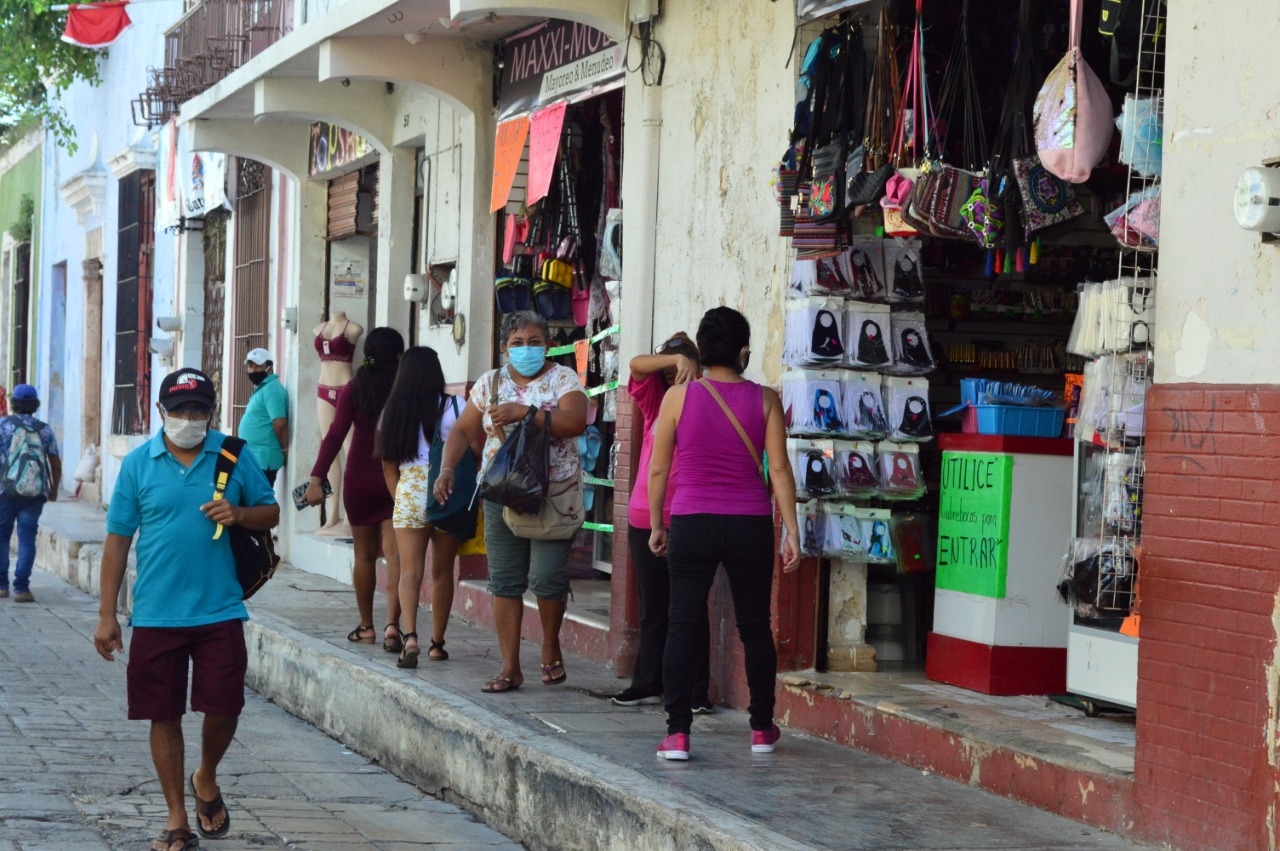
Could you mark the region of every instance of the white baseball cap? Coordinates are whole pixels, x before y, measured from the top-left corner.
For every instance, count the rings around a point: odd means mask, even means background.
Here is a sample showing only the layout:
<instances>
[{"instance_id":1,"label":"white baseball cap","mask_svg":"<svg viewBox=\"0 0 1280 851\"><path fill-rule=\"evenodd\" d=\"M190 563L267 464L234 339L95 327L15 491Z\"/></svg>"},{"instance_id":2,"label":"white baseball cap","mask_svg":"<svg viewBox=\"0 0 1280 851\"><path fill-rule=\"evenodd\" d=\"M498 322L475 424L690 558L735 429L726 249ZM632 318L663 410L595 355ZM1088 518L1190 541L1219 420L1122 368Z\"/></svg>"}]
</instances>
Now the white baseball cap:
<instances>
[{"instance_id":1,"label":"white baseball cap","mask_svg":"<svg viewBox=\"0 0 1280 851\"><path fill-rule=\"evenodd\" d=\"M247 353L245 363L253 363L260 366L274 361L270 352L263 348L254 348Z\"/></svg>"}]
</instances>

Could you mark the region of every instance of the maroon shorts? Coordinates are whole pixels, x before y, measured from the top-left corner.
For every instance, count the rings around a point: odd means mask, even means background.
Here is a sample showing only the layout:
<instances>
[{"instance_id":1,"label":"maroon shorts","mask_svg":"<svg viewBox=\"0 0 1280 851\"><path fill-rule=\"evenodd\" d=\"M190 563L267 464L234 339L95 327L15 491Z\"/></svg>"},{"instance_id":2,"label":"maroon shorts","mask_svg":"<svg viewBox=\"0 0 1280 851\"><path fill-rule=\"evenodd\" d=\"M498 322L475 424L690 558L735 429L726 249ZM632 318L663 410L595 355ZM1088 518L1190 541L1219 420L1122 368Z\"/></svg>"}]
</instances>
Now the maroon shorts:
<instances>
[{"instance_id":1,"label":"maroon shorts","mask_svg":"<svg viewBox=\"0 0 1280 851\"><path fill-rule=\"evenodd\" d=\"M158 628L134 627L128 649L127 684L129 720L165 721L179 718L185 713L188 665L192 666L191 707L193 711L214 715L239 716L244 706L244 683L247 665L247 655L242 622L238 619L197 627Z\"/></svg>"}]
</instances>

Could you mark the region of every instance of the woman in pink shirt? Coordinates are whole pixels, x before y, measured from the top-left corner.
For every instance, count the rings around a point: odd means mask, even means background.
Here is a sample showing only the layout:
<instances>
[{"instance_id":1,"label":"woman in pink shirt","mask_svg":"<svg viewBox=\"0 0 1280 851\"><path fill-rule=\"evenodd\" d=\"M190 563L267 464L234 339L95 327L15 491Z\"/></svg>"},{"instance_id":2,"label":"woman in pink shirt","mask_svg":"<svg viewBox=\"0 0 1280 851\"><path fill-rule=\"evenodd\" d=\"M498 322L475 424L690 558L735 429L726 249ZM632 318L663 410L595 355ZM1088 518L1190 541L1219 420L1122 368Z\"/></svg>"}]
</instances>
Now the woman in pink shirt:
<instances>
[{"instance_id":1,"label":"woman in pink shirt","mask_svg":"<svg viewBox=\"0 0 1280 851\"><path fill-rule=\"evenodd\" d=\"M630 565L635 573L641 602L640 640L631 686L610 700L616 705L627 706L660 702L663 691L663 657L667 639L669 596L669 578L666 558L654 554L649 547L650 530L648 480L653 443L653 425L667 390L673 386L683 385L698 378L698 349L686 333L680 332L655 349L655 354L637 356L631 360L628 391L640 416L642 445L628 505ZM709 641L705 630L695 638L692 706L694 714L710 714L713 710L708 696L709 678ZM673 474L665 497L664 516L669 519L676 482Z\"/></svg>"},{"instance_id":2,"label":"woman in pink shirt","mask_svg":"<svg viewBox=\"0 0 1280 851\"><path fill-rule=\"evenodd\" d=\"M663 400L657 420L649 483L652 552L668 558L670 578L669 626L664 661L664 692L669 732L656 753L665 759L688 760L692 711L694 650L698 637L708 631L707 597L718 567L723 563L730 586L738 631L744 647L752 752L771 753L780 734L773 720L777 661L771 622L771 595L776 556L773 511L761 455L766 450L773 493L787 533L783 544L782 569L790 573L800 564L794 479L788 459L781 402L776 391L742 378L749 359L750 326L744 315L728 307L717 307L704 314L696 336L705 378L671 390ZM679 467L679 487L672 502L669 533L663 510L674 455Z\"/></svg>"}]
</instances>

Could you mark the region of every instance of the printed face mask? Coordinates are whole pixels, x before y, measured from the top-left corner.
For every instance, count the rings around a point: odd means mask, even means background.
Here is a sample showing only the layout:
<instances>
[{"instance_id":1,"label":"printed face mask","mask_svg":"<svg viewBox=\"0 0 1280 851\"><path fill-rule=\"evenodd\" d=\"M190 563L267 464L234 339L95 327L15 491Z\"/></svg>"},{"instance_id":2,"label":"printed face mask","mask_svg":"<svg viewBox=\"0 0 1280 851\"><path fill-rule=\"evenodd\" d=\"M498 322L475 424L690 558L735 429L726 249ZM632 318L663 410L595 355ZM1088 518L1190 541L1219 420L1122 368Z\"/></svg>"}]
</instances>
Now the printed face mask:
<instances>
[{"instance_id":1,"label":"printed face mask","mask_svg":"<svg viewBox=\"0 0 1280 851\"><path fill-rule=\"evenodd\" d=\"M508 353L511 365L518 373L527 378L535 377L545 364L546 350L545 346L517 346L509 348Z\"/></svg>"},{"instance_id":2,"label":"printed face mask","mask_svg":"<svg viewBox=\"0 0 1280 851\"><path fill-rule=\"evenodd\" d=\"M873 320L864 320L858 343L857 358L860 363L871 365L878 365L888 363L889 357L883 336L879 324Z\"/></svg>"},{"instance_id":3,"label":"printed face mask","mask_svg":"<svg viewBox=\"0 0 1280 851\"><path fill-rule=\"evenodd\" d=\"M164 419L164 433L171 442L182 449L191 449L201 444L205 439L209 426L208 420L192 421L166 415Z\"/></svg>"},{"instance_id":4,"label":"printed face mask","mask_svg":"<svg viewBox=\"0 0 1280 851\"><path fill-rule=\"evenodd\" d=\"M832 312L825 310L819 310L816 315L812 338L811 352L814 356L824 358L838 358L844 356L844 347L840 338L839 324Z\"/></svg>"}]
</instances>

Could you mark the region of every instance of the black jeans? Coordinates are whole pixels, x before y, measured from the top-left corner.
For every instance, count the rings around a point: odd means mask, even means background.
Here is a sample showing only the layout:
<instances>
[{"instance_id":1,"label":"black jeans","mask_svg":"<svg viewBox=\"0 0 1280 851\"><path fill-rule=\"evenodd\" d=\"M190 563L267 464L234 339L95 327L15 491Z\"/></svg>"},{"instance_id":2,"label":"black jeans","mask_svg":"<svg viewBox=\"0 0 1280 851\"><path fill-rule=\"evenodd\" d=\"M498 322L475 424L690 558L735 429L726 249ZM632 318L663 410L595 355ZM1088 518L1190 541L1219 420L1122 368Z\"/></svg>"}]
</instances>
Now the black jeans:
<instances>
[{"instance_id":1,"label":"black jeans","mask_svg":"<svg viewBox=\"0 0 1280 851\"><path fill-rule=\"evenodd\" d=\"M689 733L692 721L691 703L696 635L708 632L708 595L718 566L724 564L730 586L739 635L744 646L745 670L748 685L750 725L753 730L769 731L773 722L777 660L771 625L771 595L775 555L773 517L701 514L675 516L670 523L668 553L671 598L667 641L664 659L665 705L668 715L668 733Z\"/></svg>"},{"instance_id":2,"label":"black jeans","mask_svg":"<svg viewBox=\"0 0 1280 851\"><path fill-rule=\"evenodd\" d=\"M628 538L632 569L635 573L641 604L640 639L631 688L649 695L658 695L664 693L663 660L668 632L670 597L670 582L667 558L653 554L649 547L650 529L630 526ZM692 705L709 706L709 642L707 629L696 634L693 655Z\"/></svg>"},{"instance_id":3,"label":"black jeans","mask_svg":"<svg viewBox=\"0 0 1280 851\"><path fill-rule=\"evenodd\" d=\"M264 469L264 473L268 480L270 485L274 487L276 482L277 476L279 472L279 468L275 469Z\"/></svg>"}]
</instances>

